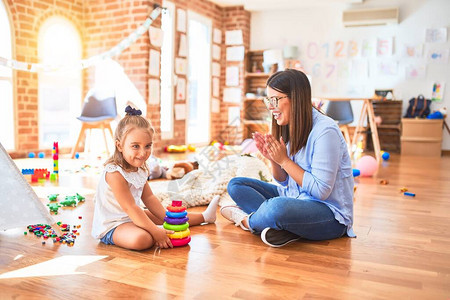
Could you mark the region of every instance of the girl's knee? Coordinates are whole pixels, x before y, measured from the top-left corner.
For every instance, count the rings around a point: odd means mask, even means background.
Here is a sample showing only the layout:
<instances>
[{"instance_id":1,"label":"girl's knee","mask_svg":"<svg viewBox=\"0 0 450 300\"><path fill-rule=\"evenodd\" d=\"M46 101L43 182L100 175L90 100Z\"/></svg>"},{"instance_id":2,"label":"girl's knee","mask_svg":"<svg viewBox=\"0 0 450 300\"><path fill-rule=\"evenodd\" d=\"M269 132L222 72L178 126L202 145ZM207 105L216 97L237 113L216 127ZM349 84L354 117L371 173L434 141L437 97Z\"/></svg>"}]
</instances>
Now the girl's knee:
<instances>
[{"instance_id":1,"label":"girl's knee","mask_svg":"<svg viewBox=\"0 0 450 300\"><path fill-rule=\"evenodd\" d=\"M135 246L134 249L137 250L143 250L148 249L152 247L154 243L153 239L150 237L145 237L147 238L143 238L135 242Z\"/></svg>"},{"instance_id":2,"label":"girl's knee","mask_svg":"<svg viewBox=\"0 0 450 300\"><path fill-rule=\"evenodd\" d=\"M129 249L134 250L143 250L148 249L152 247L154 243L154 240L150 234L146 232L141 232L139 233L129 237L128 246Z\"/></svg>"}]
</instances>

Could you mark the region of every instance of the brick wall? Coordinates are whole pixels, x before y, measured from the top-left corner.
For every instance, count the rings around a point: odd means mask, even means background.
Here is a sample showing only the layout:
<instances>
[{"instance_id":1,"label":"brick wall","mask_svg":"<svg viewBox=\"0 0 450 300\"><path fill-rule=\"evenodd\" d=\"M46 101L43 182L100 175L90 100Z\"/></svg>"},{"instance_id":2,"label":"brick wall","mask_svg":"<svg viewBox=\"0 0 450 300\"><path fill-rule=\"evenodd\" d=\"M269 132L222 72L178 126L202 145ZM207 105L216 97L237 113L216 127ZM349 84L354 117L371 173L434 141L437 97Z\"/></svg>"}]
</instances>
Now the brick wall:
<instances>
[{"instance_id":1,"label":"brick wall","mask_svg":"<svg viewBox=\"0 0 450 300\"><path fill-rule=\"evenodd\" d=\"M233 30L242 30L243 38L243 45L246 52L249 50L250 40L250 12L245 11L243 7L228 7L223 9L222 20L223 18L223 32ZM242 123L240 127L228 126L228 109L233 106L237 105L234 103L227 103L222 101L221 106L221 115L223 116L218 123L213 124L214 131L216 132L217 140L223 143L228 143L233 144L241 142L243 135L242 128ZM242 99L244 99L244 85L245 63L244 61L240 62L227 62L224 56L222 63L222 73L220 86L225 87L225 71L227 66L239 66L239 85L242 89L241 92ZM240 105L241 111L241 120L243 120L243 104L241 101ZM226 54L226 47L224 46L223 52Z\"/></svg>"},{"instance_id":2,"label":"brick wall","mask_svg":"<svg viewBox=\"0 0 450 300\"><path fill-rule=\"evenodd\" d=\"M153 9L153 3L161 3L161 1L77 0L39 0L35 1L25 0L7 0L7 8L10 12L12 17L14 56L17 60L35 63L38 62L37 49L37 36L41 24L49 17L54 15L63 16L72 21L79 31L83 42L83 57L87 58L110 49L141 25ZM16 112L16 125L17 149L11 156L25 156L28 151L40 151L38 143L38 81L37 74L20 71L15 71L14 77ZM206 0L173 0L177 8L194 11L211 19L213 28L219 28L222 32L224 42L225 30L242 29L245 49L249 48L250 20L250 13L246 11L242 7L222 8ZM137 41L115 58L121 65L148 104L148 80L152 77L148 74L149 56L150 49L161 50L150 45L148 34L143 34ZM157 132L155 139L155 152L161 151L166 144L185 144L186 121L182 120L174 121L174 139L160 141L160 105L147 105L147 116L151 121ZM223 103L222 99L225 80L225 46L221 44L220 113L211 114L211 135L212 139L222 135L228 121L228 104ZM94 76L92 68L83 71L84 78L83 83L84 95L92 85ZM179 47L180 32L176 32L175 49ZM160 27L161 19L159 18L153 22L152 26ZM244 72L243 63L240 63L242 76ZM61 150L66 153L71 149ZM244 83L241 77L240 82Z\"/></svg>"}]
</instances>

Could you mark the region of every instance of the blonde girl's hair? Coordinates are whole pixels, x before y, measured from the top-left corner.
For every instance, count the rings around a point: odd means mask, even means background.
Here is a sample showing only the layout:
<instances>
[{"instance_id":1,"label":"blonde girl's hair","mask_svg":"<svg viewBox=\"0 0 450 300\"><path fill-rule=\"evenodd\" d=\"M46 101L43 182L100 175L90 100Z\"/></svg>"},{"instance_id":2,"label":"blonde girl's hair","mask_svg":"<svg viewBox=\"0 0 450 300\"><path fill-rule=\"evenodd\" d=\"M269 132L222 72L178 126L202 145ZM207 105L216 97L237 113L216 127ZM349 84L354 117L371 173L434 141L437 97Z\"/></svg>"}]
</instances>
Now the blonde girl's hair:
<instances>
[{"instance_id":1,"label":"blonde girl's hair","mask_svg":"<svg viewBox=\"0 0 450 300\"><path fill-rule=\"evenodd\" d=\"M120 142L124 140L130 131L136 128L139 128L147 130L150 136L153 138L154 130L149 121L145 118L139 115L128 114L120 120L118 125L115 131L115 142L118 141ZM124 170L128 172L132 171L133 167L125 160L122 154L115 145L115 150L112 156L108 158L104 165L113 164L120 166ZM146 163L143 163L142 169L149 173L149 171Z\"/></svg>"},{"instance_id":2,"label":"blonde girl's hair","mask_svg":"<svg viewBox=\"0 0 450 300\"><path fill-rule=\"evenodd\" d=\"M267 81L267 86L275 90L288 96L290 100L290 105L291 111L289 123L290 124L281 126L277 124L276 120L272 118L272 134L278 141L281 135L285 143L290 142L289 149L290 155L293 155L306 145L310 133L312 129L313 120L312 113L311 88L308 77L303 72L293 69L287 69L285 70L274 73Z\"/></svg>"}]
</instances>

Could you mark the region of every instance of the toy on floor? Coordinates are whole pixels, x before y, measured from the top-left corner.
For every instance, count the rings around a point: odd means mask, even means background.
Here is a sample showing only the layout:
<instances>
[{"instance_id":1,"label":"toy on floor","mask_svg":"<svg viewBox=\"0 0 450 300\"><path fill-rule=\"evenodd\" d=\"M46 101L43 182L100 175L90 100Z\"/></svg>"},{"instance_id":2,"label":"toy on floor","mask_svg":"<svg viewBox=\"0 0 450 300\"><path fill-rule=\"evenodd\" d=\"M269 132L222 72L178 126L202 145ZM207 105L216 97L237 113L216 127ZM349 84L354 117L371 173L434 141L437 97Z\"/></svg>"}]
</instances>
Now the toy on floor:
<instances>
[{"instance_id":1,"label":"toy on floor","mask_svg":"<svg viewBox=\"0 0 450 300\"><path fill-rule=\"evenodd\" d=\"M84 197L81 195L77 193L76 192L76 196L78 203L80 202L84 202L85 201L85 197Z\"/></svg>"},{"instance_id":2,"label":"toy on floor","mask_svg":"<svg viewBox=\"0 0 450 300\"><path fill-rule=\"evenodd\" d=\"M353 177L356 177L360 176L361 173L359 169L354 169L352 170L353 172Z\"/></svg>"},{"instance_id":3,"label":"toy on floor","mask_svg":"<svg viewBox=\"0 0 450 300\"><path fill-rule=\"evenodd\" d=\"M78 204L77 203L74 198L70 198L66 196L65 200L61 201L60 202L61 205L65 207L71 206L74 207Z\"/></svg>"},{"instance_id":4,"label":"toy on floor","mask_svg":"<svg viewBox=\"0 0 450 300\"><path fill-rule=\"evenodd\" d=\"M381 155L382 159L386 161L389 160L390 156L391 155L387 152L383 151L381 151Z\"/></svg>"},{"instance_id":5,"label":"toy on floor","mask_svg":"<svg viewBox=\"0 0 450 300\"><path fill-rule=\"evenodd\" d=\"M53 238L53 243L59 242L71 246L75 243L76 235L78 235L77 230L73 230L70 233L70 225L66 224L62 224L62 222L56 222L62 232L65 232L61 236L57 236L57 235L50 225L46 224L41 224L31 225L27 226L28 231L33 233L37 237L43 237L44 239ZM42 244L45 245L45 241L43 241ZM24 235L28 234L24 231Z\"/></svg>"},{"instance_id":6,"label":"toy on floor","mask_svg":"<svg viewBox=\"0 0 450 300\"><path fill-rule=\"evenodd\" d=\"M195 169L198 169L198 162L191 162L187 161L179 162L175 163L171 168L166 167L161 164L161 160L153 156L148 159L147 163L150 173L148 179L149 180L157 179L161 178L166 179L177 179L181 178L186 174L190 172Z\"/></svg>"},{"instance_id":7,"label":"toy on floor","mask_svg":"<svg viewBox=\"0 0 450 300\"><path fill-rule=\"evenodd\" d=\"M408 192L404 192L404 195L407 196L415 197L415 194L413 193Z\"/></svg>"},{"instance_id":8,"label":"toy on floor","mask_svg":"<svg viewBox=\"0 0 450 300\"><path fill-rule=\"evenodd\" d=\"M46 197L50 200L48 201L57 201L57 199L59 195L60 194L50 194Z\"/></svg>"},{"instance_id":9,"label":"toy on floor","mask_svg":"<svg viewBox=\"0 0 450 300\"><path fill-rule=\"evenodd\" d=\"M369 177L373 176L376 172L378 168L378 163L374 157L367 155L362 157L358 160L356 164L356 168L360 170L362 178L363 177Z\"/></svg>"},{"instance_id":10,"label":"toy on floor","mask_svg":"<svg viewBox=\"0 0 450 300\"><path fill-rule=\"evenodd\" d=\"M58 209L62 206L58 203L50 203L46 205L49 207L50 212L53 212L54 214L58 214Z\"/></svg>"},{"instance_id":11,"label":"toy on floor","mask_svg":"<svg viewBox=\"0 0 450 300\"><path fill-rule=\"evenodd\" d=\"M389 183L389 181L385 179L381 179L383 180L380 180L380 184L383 185L388 185Z\"/></svg>"},{"instance_id":12,"label":"toy on floor","mask_svg":"<svg viewBox=\"0 0 450 300\"><path fill-rule=\"evenodd\" d=\"M173 200L171 205L167 206L166 216L164 219L163 227L168 230L176 231L172 234L168 234L168 238L169 237L173 246L176 247L187 245L191 240L188 219L187 214L186 207L182 206L182 201Z\"/></svg>"},{"instance_id":13,"label":"toy on floor","mask_svg":"<svg viewBox=\"0 0 450 300\"><path fill-rule=\"evenodd\" d=\"M183 153L187 151L194 152L196 151L196 147L192 145L168 145L170 146L166 146L164 149L165 152L174 153Z\"/></svg>"},{"instance_id":14,"label":"toy on floor","mask_svg":"<svg viewBox=\"0 0 450 300\"><path fill-rule=\"evenodd\" d=\"M57 174L56 177L58 177L59 169L58 165L59 153L59 149L58 142L54 142L53 145L52 153L53 163L53 173Z\"/></svg>"}]
</instances>

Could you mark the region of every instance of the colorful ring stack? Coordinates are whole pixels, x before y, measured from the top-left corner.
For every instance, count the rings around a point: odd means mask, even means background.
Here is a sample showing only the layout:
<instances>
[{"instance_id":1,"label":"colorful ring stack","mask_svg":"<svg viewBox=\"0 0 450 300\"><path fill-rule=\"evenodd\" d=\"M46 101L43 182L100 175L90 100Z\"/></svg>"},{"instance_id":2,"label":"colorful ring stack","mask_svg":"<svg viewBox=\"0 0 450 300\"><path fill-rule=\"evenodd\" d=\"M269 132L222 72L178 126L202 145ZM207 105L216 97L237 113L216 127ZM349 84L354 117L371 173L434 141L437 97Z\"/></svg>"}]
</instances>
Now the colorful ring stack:
<instances>
[{"instance_id":1,"label":"colorful ring stack","mask_svg":"<svg viewBox=\"0 0 450 300\"><path fill-rule=\"evenodd\" d=\"M173 200L171 205L167 206L167 210L163 225L165 229L174 231L174 234L168 234L172 244L175 247L187 245L191 240L188 219L187 214L186 207L182 206L182 201Z\"/></svg>"}]
</instances>

